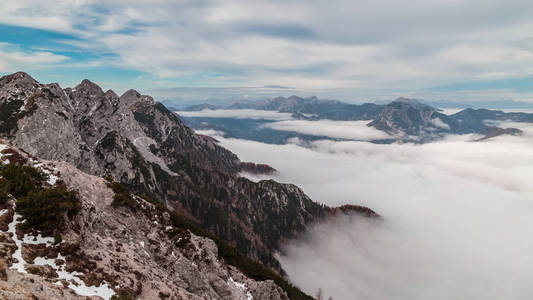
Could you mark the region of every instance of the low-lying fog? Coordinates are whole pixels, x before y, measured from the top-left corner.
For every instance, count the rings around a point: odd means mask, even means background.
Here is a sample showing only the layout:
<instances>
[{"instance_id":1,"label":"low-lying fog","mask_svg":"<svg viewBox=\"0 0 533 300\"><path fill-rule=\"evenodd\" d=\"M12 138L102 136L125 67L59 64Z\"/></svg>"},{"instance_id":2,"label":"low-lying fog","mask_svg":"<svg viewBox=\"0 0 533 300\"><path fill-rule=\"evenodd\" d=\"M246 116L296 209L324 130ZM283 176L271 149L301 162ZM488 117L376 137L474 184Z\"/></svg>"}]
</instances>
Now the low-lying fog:
<instances>
[{"instance_id":1,"label":"low-lying fog","mask_svg":"<svg viewBox=\"0 0 533 300\"><path fill-rule=\"evenodd\" d=\"M269 145L255 142L217 137L223 146L238 154L242 160L267 163L279 170L276 180L298 184L313 200L333 206L349 203L369 206L384 218L379 223L361 217L352 221L342 218L333 223L316 226L308 238L288 243L281 261L291 280L309 294L314 295L321 287L324 296L336 299L533 299L533 155L533 127L522 127L526 134L521 137L501 137L483 142L471 142L472 136L451 137L444 141L421 145L406 144L378 145L365 142L345 142L319 141L303 147L297 143L282 145Z\"/></svg>"}]
</instances>

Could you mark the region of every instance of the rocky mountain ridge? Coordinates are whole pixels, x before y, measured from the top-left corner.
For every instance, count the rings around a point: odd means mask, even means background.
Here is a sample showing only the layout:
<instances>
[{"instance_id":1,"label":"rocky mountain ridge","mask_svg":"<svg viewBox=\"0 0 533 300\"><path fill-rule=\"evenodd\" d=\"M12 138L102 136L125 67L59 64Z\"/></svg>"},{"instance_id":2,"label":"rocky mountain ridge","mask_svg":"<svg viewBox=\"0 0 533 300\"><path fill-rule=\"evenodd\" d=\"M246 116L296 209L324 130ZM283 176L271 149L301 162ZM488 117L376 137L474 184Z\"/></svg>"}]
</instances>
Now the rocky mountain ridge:
<instances>
[{"instance_id":1,"label":"rocky mountain ridge","mask_svg":"<svg viewBox=\"0 0 533 300\"><path fill-rule=\"evenodd\" d=\"M519 129L515 128L506 128L504 129L499 127L493 126L491 126L486 129L482 131L479 133L482 137L474 141L482 141L490 139L495 137L504 135L515 136L519 136L523 135L523 131Z\"/></svg>"},{"instance_id":2,"label":"rocky mountain ridge","mask_svg":"<svg viewBox=\"0 0 533 300\"><path fill-rule=\"evenodd\" d=\"M447 129L446 124L440 121L440 125L435 121L439 117L437 109L412 99L403 98L399 98L394 101L386 105L380 113L367 125L386 132L390 134L404 134L410 136L418 136L420 135L429 128L435 129Z\"/></svg>"},{"instance_id":3,"label":"rocky mountain ridge","mask_svg":"<svg viewBox=\"0 0 533 300\"><path fill-rule=\"evenodd\" d=\"M182 123L178 117L152 98L130 89L119 97L112 91L103 92L97 85L86 80L74 88L61 89L58 84L40 84L24 73L17 73L0 78L0 114L10 116L0 123L0 134L17 146L40 158L66 162L91 175L111 178L123 184L136 194L143 195L158 201L170 209L179 211L206 230L225 240L250 257L281 273L282 269L274 255L283 240L295 237L305 231L308 225L334 214L335 210L313 201L294 185L282 184L272 181L253 182L237 175L242 169L240 160L231 152L221 147L211 138L197 134Z\"/></svg>"},{"instance_id":4,"label":"rocky mountain ridge","mask_svg":"<svg viewBox=\"0 0 533 300\"><path fill-rule=\"evenodd\" d=\"M271 279L256 280L247 275L222 255L218 246L227 247L205 236L199 236L175 220L175 215L140 197L123 191L132 203L116 205L117 191L113 188L116 184L99 177L86 174L66 162L42 161L0 140L0 171L5 175L6 162L20 167L28 166L47 173L48 181L44 184L51 187L63 185L70 190L76 191L80 209L75 214L54 225L54 238L24 224L28 223L15 207L23 204L11 194L0 204L3 208L0 213L0 297L7 299L108 299L115 295L128 299L289 299L288 294ZM0 181L11 180L8 185L12 189L16 179L0 177ZM301 294L301 299L311 298Z\"/></svg>"}]
</instances>

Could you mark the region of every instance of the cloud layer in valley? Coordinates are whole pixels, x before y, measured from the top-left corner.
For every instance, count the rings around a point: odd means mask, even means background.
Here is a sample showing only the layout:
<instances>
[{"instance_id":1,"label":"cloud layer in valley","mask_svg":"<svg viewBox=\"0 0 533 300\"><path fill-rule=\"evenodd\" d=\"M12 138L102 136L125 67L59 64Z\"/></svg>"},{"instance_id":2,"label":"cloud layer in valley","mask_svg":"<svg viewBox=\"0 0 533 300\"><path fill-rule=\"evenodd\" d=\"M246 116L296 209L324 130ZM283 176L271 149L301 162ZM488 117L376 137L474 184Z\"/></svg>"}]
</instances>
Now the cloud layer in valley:
<instances>
[{"instance_id":1,"label":"cloud layer in valley","mask_svg":"<svg viewBox=\"0 0 533 300\"><path fill-rule=\"evenodd\" d=\"M361 140L375 140L392 138L391 136L384 132L378 130L373 127L368 127L367 124L371 121L344 121L322 120L315 121L299 120L288 120L271 123L268 123L262 126L281 131L289 131L301 133L309 135L320 136L326 136L338 139Z\"/></svg>"},{"instance_id":2,"label":"cloud layer in valley","mask_svg":"<svg viewBox=\"0 0 533 300\"><path fill-rule=\"evenodd\" d=\"M246 109L227 110L223 109L212 110L208 109L198 111L177 111L178 114L185 117L223 118L247 119L272 121L261 126L263 127L281 131L285 131L301 133L307 135L322 136L327 136L336 139L359 140L371 140L388 139L392 137L386 133L367 126L370 120L364 121L345 121L323 120L310 121L306 120L298 120L293 118L291 113L284 113L273 111Z\"/></svg>"},{"instance_id":3,"label":"cloud layer in valley","mask_svg":"<svg viewBox=\"0 0 533 300\"><path fill-rule=\"evenodd\" d=\"M533 127L522 124L511 124L520 125L525 134L521 137L504 136L484 142L470 142L475 136L450 137L444 141L421 145L406 144L379 145L363 142L345 142L319 141L306 148L291 144L279 146L218 137L223 145L238 154L243 160L267 163L281 171L274 179L298 184L313 199L334 206L348 203L368 206L383 216L383 221L371 221L363 218L345 219L315 227L307 238L288 243L281 260L291 280L310 294L315 294L320 286L326 296L332 296L336 299L529 299L533 294L530 280L533 276L533 237L529 232L533 225L533 187L530 182L533 171Z\"/></svg>"}]
</instances>

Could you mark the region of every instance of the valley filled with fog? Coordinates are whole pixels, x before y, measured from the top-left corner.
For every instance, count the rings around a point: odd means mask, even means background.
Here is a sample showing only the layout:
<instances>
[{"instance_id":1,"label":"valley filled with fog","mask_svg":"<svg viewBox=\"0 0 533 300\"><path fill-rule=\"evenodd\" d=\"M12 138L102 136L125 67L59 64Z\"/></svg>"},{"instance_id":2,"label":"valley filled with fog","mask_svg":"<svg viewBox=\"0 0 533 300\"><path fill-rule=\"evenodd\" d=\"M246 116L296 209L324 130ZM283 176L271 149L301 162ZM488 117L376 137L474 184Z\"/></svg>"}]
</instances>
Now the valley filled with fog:
<instances>
[{"instance_id":1,"label":"valley filled with fog","mask_svg":"<svg viewBox=\"0 0 533 300\"><path fill-rule=\"evenodd\" d=\"M313 296L321 288L324 296L337 299L524 299L533 293L533 286L529 283L533 275L533 236L530 231L533 226L533 126L529 124L506 124L519 128L524 132L523 136L502 136L479 142L474 141L475 135L449 136L441 141L424 144L375 144L363 141L345 141L321 140L304 143L295 138L285 145L274 145L245 140L225 138L212 131L202 132L216 137L223 146L234 152L244 161L267 163L280 172L270 177L246 176L254 180L269 178L298 185L314 200L332 206L351 204L368 206L382 216L382 220L371 220L361 217L340 219L334 222L315 226L309 235L298 240L288 242L280 259L292 282ZM336 137L350 124L315 120L313 128L299 121L285 121L278 119L274 126L280 130L306 130L307 135L315 133ZM376 137L366 126L352 126L362 130L359 134L351 132L351 136Z\"/></svg>"}]
</instances>

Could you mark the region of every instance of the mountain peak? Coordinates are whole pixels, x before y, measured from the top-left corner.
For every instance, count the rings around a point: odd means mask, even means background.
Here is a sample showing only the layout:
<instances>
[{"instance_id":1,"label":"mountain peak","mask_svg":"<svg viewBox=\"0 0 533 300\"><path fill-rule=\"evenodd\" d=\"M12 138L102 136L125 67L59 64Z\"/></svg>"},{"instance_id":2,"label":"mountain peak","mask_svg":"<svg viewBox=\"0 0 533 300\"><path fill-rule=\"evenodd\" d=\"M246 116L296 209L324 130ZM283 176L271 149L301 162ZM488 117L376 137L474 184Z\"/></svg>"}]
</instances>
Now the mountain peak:
<instances>
[{"instance_id":1,"label":"mountain peak","mask_svg":"<svg viewBox=\"0 0 533 300\"><path fill-rule=\"evenodd\" d=\"M95 94L102 95L103 91L100 86L93 82L87 79L85 79L72 90L74 91L84 91L88 93L89 94Z\"/></svg>"},{"instance_id":2,"label":"mountain peak","mask_svg":"<svg viewBox=\"0 0 533 300\"><path fill-rule=\"evenodd\" d=\"M292 100L297 100L304 99L300 97L295 95L292 95L287 99Z\"/></svg>"},{"instance_id":3,"label":"mountain peak","mask_svg":"<svg viewBox=\"0 0 533 300\"><path fill-rule=\"evenodd\" d=\"M119 98L119 96L112 90L110 89L106 91L104 95L109 98Z\"/></svg>"},{"instance_id":4,"label":"mountain peak","mask_svg":"<svg viewBox=\"0 0 533 300\"><path fill-rule=\"evenodd\" d=\"M30 75L24 72L21 71L14 73L10 75L7 76L13 76L15 78L29 78L33 79Z\"/></svg>"},{"instance_id":5,"label":"mountain peak","mask_svg":"<svg viewBox=\"0 0 533 300\"><path fill-rule=\"evenodd\" d=\"M120 101L123 103L130 103L142 106L146 108L149 106L153 106L155 102L154 103L154 99L151 96L145 95L140 94L139 92L133 89L131 89L127 91L121 96L120 97Z\"/></svg>"},{"instance_id":6,"label":"mountain peak","mask_svg":"<svg viewBox=\"0 0 533 300\"><path fill-rule=\"evenodd\" d=\"M418 105L422 104L421 102L415 99L403 97L400 97L392 101L394 102L406 104L413 105Z\"/></svg>"},{"instance_id":7,"label":"mountain peak","mask_svg":"<svg viewBox=\"0 0 533 300\"><path fill-rule=\"evenodd\" d=\"M87 79L83 79L79 85L77 86L98 86L97 84Z\"/></svg>"},{"instance_id":8,"label":"mountain peak","mask_svg":"<svg viewBox=\"0 0 533 300\"><path fill-rule=\"evenodd\" d=\"M413 99L405 97L399 97L395 99L394 102L419 102L415 99Z\"/></svg>"},{"instance_id":9,"label":"mountain peak","mask_svg":"<svg viewBox=\"0 0 533 300\"><path fill-rule=\"evenodd\" d=\"M394 135L411 136L418 136L424 138L440 131L449 130L449 125L441 120L435 113L438 110L415 99L400 97L388 104L384 108L368 126L372 126L378 129ZM425 132L427 128L430 128L429 132Z\"/></svg>"},{"instance_id":10,"label":"mountain peak","mask_svg":"<svg viewBox=\"0 0 533 300\"><path fill-rule=\"evenodd\" d=\"M120 98L129 99L136 99L141 97L141 94L135 90L133 89L129 89L131 90L128 90L121 95Z\"/></svg>"},{"instance_id":11,"label":"mountain peak","mask_svg":"<svg viewBox=\"0 0 533 300\"><path fill-rule=\"evenodd\" d=\"M419 110L421 109L425 109L436 110L435 108L424 103L416 99L412 98L398 97L400 98L398 98L391 102L391 104L398 103L405 105L410 106L414 108Z\"/></svg>"},{"instance_id":12,"label":"mountain peak","mask_svg":"<svg viewBox=\"0 0 533 300\"><path fill-rule=\"evenodd\" d=\"M17 72L12 74L4 76L0 78L0 87L1 87L8 84L19 84L24 82L33 85L33 84L37 84L38 82L28 74L24 72Z\"/></svg>"}]
</instances>

